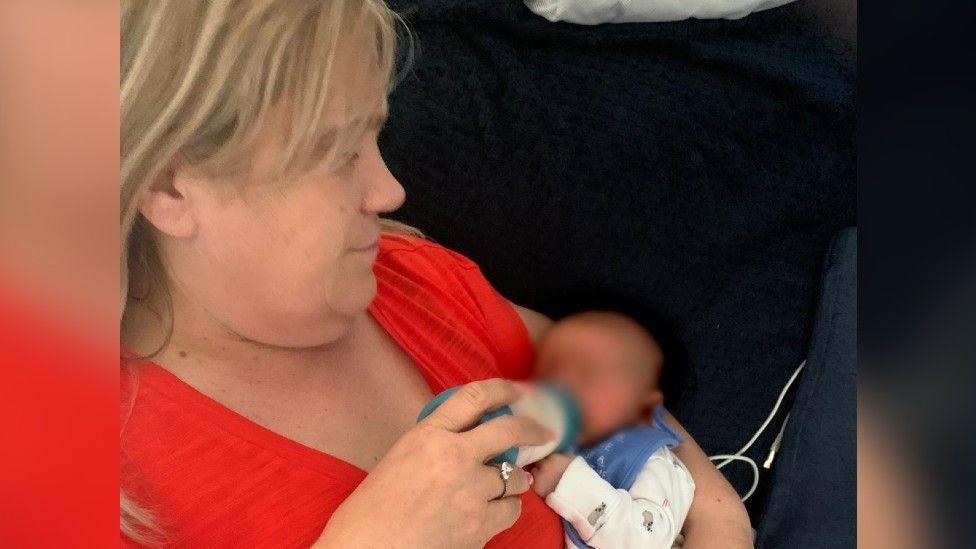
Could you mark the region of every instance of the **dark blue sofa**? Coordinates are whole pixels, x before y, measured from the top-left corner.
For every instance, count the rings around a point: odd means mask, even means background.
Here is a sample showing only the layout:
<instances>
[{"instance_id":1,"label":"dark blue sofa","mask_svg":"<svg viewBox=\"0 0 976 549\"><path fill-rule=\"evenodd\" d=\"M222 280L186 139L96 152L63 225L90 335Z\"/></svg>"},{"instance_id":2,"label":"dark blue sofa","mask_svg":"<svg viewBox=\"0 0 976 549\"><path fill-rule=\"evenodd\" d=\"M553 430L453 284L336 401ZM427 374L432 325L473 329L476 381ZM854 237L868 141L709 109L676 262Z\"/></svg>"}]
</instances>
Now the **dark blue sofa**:
<instances>
[{"instance_id":1,"label":"dark blue sofa","mask_svg":"<svg viewBox=\"0 0 976 549\"><path fill-rule=\"evenodd\" d=\"M419 227L435 239L473 258L499 290L511 300L556 316L587 306L617 306L641 317L674 342L666 394L669 407L710 454L736 451L759 426L793 369L810 354L808 365L786 404L804 407L789 424L779 457L748 504L761 547L852 547L854 543L854 327L846 321L824 328L824 318L855 318L855 279L826 273L853 269L857 249L853 230L837 234L855 224L854 63L825 31L788 7L755 14L742 20L586 27L550 23L533 15L516 0L404 0L391 2L405 17L416 37L415 64L391 97L391 118L381 138L381 150L407 190L408 202L395 217ZM779 425L778 420L747 454L762 463ZM741 492L752 478L746 467L731 465L724 471ZM825 344L831 334L849 339Z\"/></svg>"}]
</instances>

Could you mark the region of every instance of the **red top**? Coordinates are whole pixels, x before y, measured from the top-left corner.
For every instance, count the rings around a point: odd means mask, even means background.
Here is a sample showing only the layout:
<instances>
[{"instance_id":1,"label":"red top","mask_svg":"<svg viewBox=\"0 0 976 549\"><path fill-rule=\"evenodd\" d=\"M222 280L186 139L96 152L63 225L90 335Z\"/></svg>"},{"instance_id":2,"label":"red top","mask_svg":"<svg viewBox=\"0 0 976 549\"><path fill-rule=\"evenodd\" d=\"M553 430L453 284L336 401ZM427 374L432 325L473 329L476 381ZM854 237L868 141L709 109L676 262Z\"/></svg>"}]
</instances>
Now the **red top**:
<instances>
[{"instance_id":1,"label":"red top","mask_svg":"<svg viewBox=\"0 0 976 549\"><path fill-rule=\"evenodd\" d=\"M124 486L140 501L152 507L172 545L202 547L307 547L316 540L334 510L366 476L366 472L349 463L286 438L256 424L201 393L157 365L143 362L138 368L123 368L123 405ZM427 240L397 235L384 235L374 270L377 280L377 294L368 311L416 363L433 393L458 384L493 377L524 379L530 375L534 353L530 338L516 310L492 288L472 261ZM522 514L515 526L491 539L487 547L563 548L561 519L531 490L522 496ZM122 545L135 545L126 538Z\"/></svg>"}]
</instances>

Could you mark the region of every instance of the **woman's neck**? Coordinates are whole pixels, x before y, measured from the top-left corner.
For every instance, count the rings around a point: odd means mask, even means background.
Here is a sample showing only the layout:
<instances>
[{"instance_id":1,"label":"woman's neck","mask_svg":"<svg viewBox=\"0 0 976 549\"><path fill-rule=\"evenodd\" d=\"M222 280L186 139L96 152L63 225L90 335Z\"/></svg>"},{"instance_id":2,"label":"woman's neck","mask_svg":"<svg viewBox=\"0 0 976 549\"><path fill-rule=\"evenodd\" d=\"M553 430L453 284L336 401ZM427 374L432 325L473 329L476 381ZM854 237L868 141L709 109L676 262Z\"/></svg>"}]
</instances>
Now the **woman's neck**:
<instances>
[{"instance_id":1,"label":"woman's neck","mask_svg":"<svg viewBox=\"0 0 976 549\"><path fill-rule=\"evenodd\" d=\"M305 378L324 364L343 364L353 351L368 319L366 312L337 323L336 335L321 345L303 348L280 347L251 340L227 328L202 307L196 305L178 293L173 293L171 308L158 299L148 302L129 301L123 332L123 343L131 350L142 356L151 356L155 362L181 377L237 378L268 381ZM171 314L159 314L169 309Z\"/></svg>"}]
</instances>

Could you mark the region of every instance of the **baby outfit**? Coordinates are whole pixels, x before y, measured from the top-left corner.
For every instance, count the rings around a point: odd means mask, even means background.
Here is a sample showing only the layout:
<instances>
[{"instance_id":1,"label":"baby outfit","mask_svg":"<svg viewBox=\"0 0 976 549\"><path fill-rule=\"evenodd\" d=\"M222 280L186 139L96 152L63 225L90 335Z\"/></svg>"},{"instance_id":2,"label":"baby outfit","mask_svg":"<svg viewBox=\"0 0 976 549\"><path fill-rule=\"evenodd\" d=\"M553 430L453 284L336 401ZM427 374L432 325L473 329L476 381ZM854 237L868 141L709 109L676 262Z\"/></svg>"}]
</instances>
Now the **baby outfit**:
<instances>
[{"instance_id":1,"label":"baby outfit","mask_svg":"<svg viewBox=\"0 0 976 549\"><path fill-rule=\"evenodd\" d=\"M681 541L680 531L693 499L695 485L689 472L672 451L683 440L664 422L662 405L655 408L653 424L630 427L620 431L594 446L580 451L567 468L556 488L546 499L546 503L564 519L566 530L566 547L571 548L668 548Z\"/></svg>"}]
</instances>

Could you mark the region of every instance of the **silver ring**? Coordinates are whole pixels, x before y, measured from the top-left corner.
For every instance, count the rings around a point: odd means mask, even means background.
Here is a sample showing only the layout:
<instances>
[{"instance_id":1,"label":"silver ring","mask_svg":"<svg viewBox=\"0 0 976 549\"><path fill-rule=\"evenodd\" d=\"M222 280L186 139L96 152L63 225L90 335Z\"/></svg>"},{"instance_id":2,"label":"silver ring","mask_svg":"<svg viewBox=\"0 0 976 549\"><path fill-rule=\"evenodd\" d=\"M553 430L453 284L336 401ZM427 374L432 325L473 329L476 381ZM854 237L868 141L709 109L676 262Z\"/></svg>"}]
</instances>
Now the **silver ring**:
<instances>
[{"instance_id":1,"label":"silver ring","mask_svg":"<svg viewBox=\"0 0 976 549\"><path fill-rule=\"evenodd\" d=\"M502 499L507 495L508 491L508 482L514 469L508 461L503 461L499 466L499 471L500 477L503 482L503 489L501 494L495 499Z\"/></svg>"}]
</instances>

